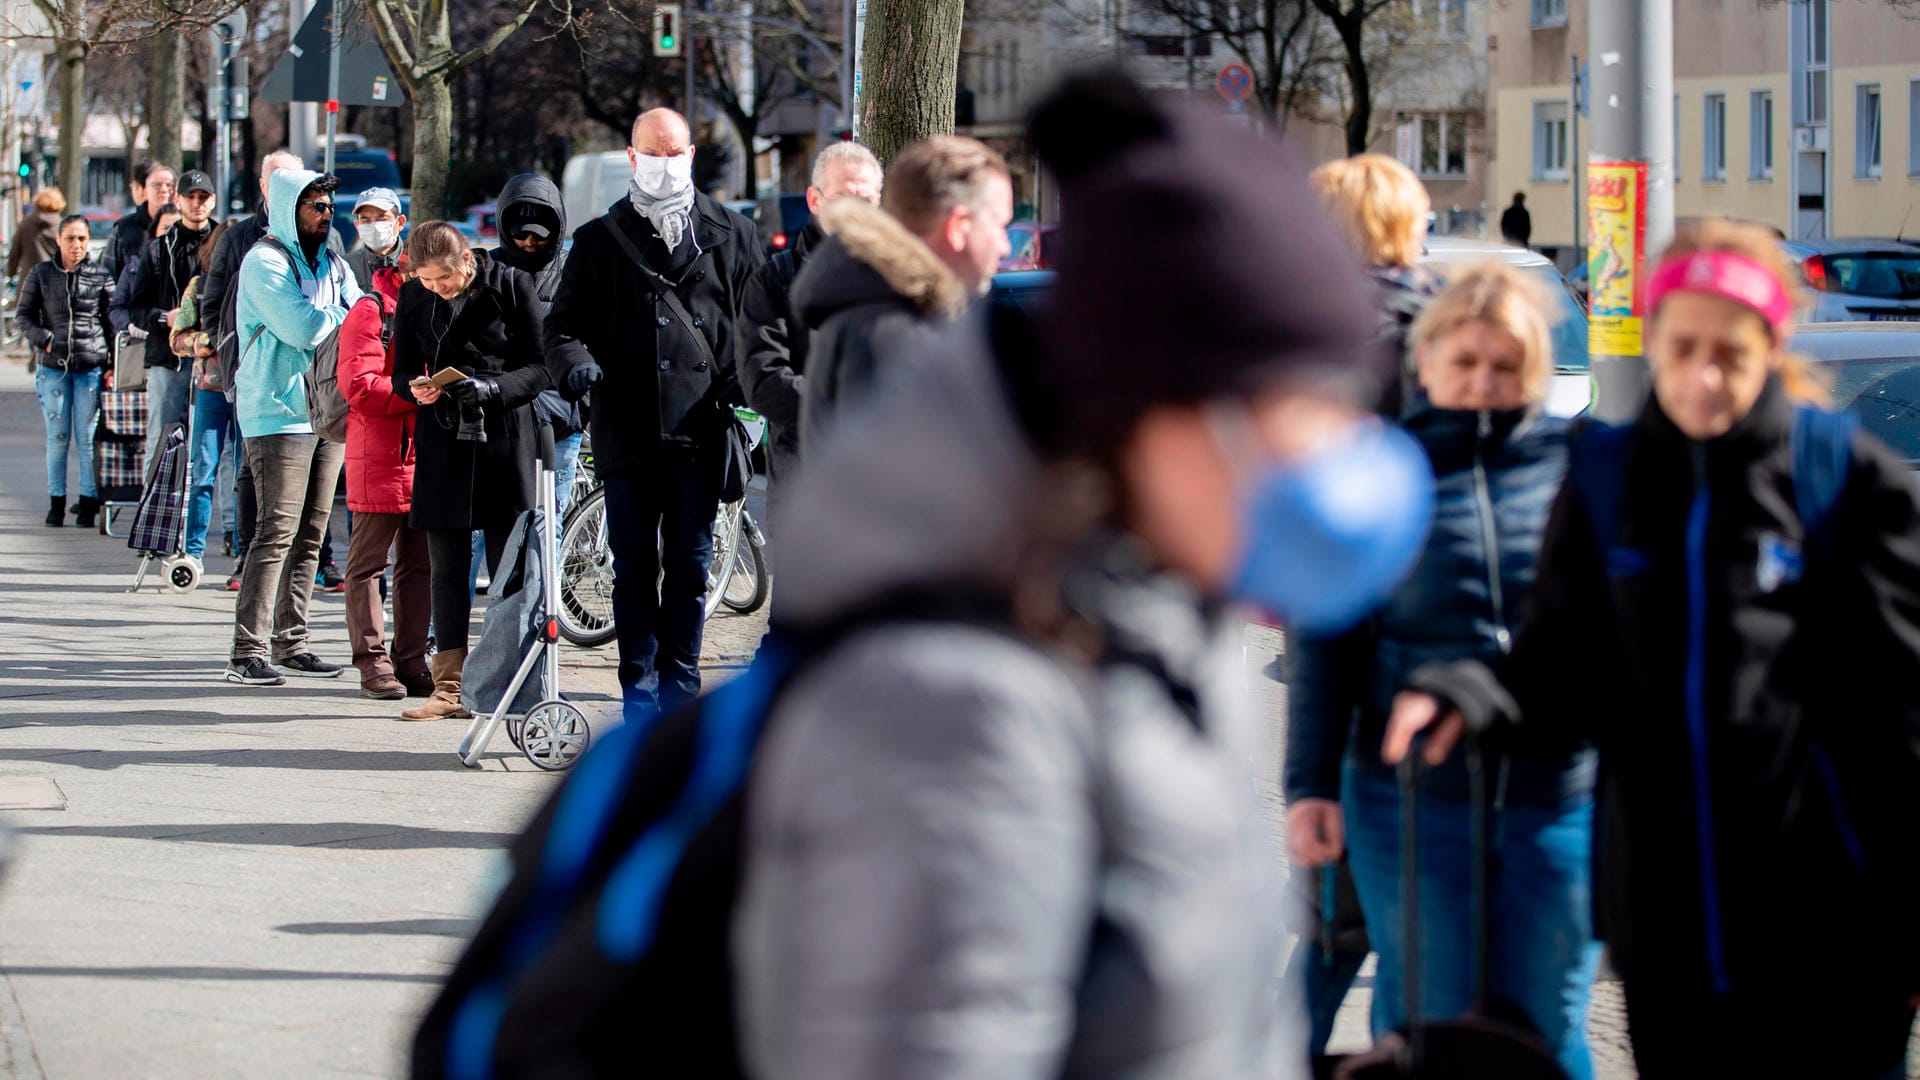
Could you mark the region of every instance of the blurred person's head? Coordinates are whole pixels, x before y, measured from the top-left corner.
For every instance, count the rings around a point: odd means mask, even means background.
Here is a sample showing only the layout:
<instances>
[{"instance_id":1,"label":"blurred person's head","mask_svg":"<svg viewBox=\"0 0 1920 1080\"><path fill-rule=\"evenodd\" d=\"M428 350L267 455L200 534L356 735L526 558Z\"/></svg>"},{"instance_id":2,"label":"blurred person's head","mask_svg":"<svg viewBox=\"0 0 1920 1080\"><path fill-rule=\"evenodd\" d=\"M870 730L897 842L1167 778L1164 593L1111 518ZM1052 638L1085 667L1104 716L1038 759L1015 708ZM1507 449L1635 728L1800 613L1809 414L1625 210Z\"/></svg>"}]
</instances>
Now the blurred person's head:
<instances>
[{"instance_id":1,"label":"blurred person's head","mask_svg":"<svg viewBox=\"0 0 1920 1080\"><path fill-rule=\"evenodd\" d=\"M1524 207L1526 199L1524 192L1516 192L1513 196L1512 201L1512 205L1518 207Z\"/></svg>"},{"instance_id":2,"label":"blurred person's head","mask_svg":"<svg viewBox=\"0 0 1920 1080\"><path fill-rule=\"evenodd\" d=\"M154 222L151 234L155 239L165 235L182 218L181 209L176 203L168 202L157 208L154 214Z\"/></svg>"},{"instance_id":3,"label":"blurred person's head","mask_svg":"<svg viewBox=\"0 0 1920 1080\"><path fill-rule=\"evenodd\" d=\"M1413 172L1398 160L1382 154L1369 153L1330 162L1313 171L1312 180L1336 226L1344 232L1352 249L1365 265L1388 267L1414 266L1423 251L1431 199Z\"/></svg>"},{"instance_id":4,"label":"blurred person's head","mask_svg":"<svg viewBox=\"0 0 1920 1080\"><path fill-rule=\"evenodd\" d=\"M300 157L289 150L281 149L268 154L261 159L259 173L259 185L263 208L268 195L268 182L274 173L287 169L304 170L304 162Z\"/></svg>"},{"instance_id":5,"label":"blurred person's head","mask_svg":"<svg viewBox=\"0 0 1920 1080\"><path fill-rule=\"evenodd\" d=\"M869 149L858 143L847 141L831 142L814 160L806 201L810 212L816 215L830 202L843 197L853 197L876 206L881 202L884 174L881 165Z\"/></svg>"},{"instance_id":6,"label":"blurred person's head","mask_svg":"<svg viewBox=\"0 0 1920 1080\"><path fill-rule=\"evenodd\" d=\"M462 233L447 221L431 221L416 227L411 234L407 247L410 274L425 288L442 299L450 300L460 295L472 283L477 271L476 260Z\"/></svg>"},{"instance_id":7,"label":"blurred person's head","mask_svg":"<svg viewBox=\"0 0 1920 1080\"><path fill-rule=\"evenodd\" d=\"M37 211L56 214L62 213L67 208L67 203L63 193L57 188L49 187L43 189L33 197L32 205Z\"/></svg>"},{"instance_id":8,"label":"blurred person's head","mask_svg":"<svg viewBox=\"0 0 1920 1080\"><path fill-rule=\"evenodd\" d=\"M71 270L87 257L90 235L90 229L84 215L74 214L65 217L59 222L56 234L58 248L64 268Z\"/></svg>"},{"instance_id":9,"label":"blurred person's head","mask_svg":"<svg viewBox=\"0 0 1920 1080\"><path fill-rule=\"evenodd\" d=\"M148 177L154 168L154 162L150 159L136 159L129 172L128 181L131 200L137 206L146 204L146 185Z\"/></svg>"},{"instance_id":10,"label":"blurred person's head","mask_svg":"<svg viewBox=\"0 0 1920 1080\"><path fill-rule=\"evenodd\" d=\"M999 153L969 137L942 135L914 143L902 150L885 173L881 206L931 249L972 294L985 295L1000 259L1011 250L1007 230L1014 214L1009 169Z\"/></svg>"},{"instance_id":11,"label":"blurred person's head","mask_svg":"<svg viewBox=\"0 0 1920 1080\"><path fill-rule=\"evenodd\" d=\"M1304 173L1283 146L1209 116L1168 116L1132 81L1110 72L1075 78L1041 104L1032 121L1034 139L1071 207L1056 291L1039 319L1038 375L1050 398L1040 442L1063 461L1083 460L1106 478L1115 522L1144 542L1155 561L1211 594L1253 602L1305 630L1341 630L1391 591L1420 548L1431 501L1431 472L1411 439L1370 419L1367 405L1386 377L1367 288L1341 236L1329 226ZM1194 162L1231 162L1231 167L1195 169Z\"/></svg>"},{"instance_id":12,"label":"blurred person's head","mask_svg":"<svg viewBox=\"0 0 1920 1080\"><path fill-rule=\"evenodd\" d=\"M157 217L162 206L173 202L175 198L177 175L173 169L165 165L155 164L148 174L144 185L145 203L150 214Z\"/></svg>"},{"instance_id":13,"label":"blurred person's head","mask_svg":"<svg viewBox=\"0 0 1920 1080\"><path fill-rule=\"evenodd\" d=\"M1749 414L1769 381L1777 376L1788 393L1797 399L1826 404L1831 398L1809 365L1787 353L1787 333L1792 314L1803 303L1797 272L1770 232L1758 226L1716 219L1682 227L1651 273L1648 290L1649 326L1646 348L1655 395L1663 412L1689 439L1706 440L1725 434Z\"/></svg>"},{"instance_id":14,"label":"blurred person's head","mask_svg":"<svg viewBox=\"0 0 1920 1080\"><path fill-rule=\"evenodd\" d=\"M1431 403L1441 409L1496 411L1516 410L1544 400L1552 375L1551 333L1548 317L1550 299L1536 282L1518 269L1493 260L1450 275L1446 287L1426 306L1411 329L1417 376Z\"/></svg>"}]
</instances>

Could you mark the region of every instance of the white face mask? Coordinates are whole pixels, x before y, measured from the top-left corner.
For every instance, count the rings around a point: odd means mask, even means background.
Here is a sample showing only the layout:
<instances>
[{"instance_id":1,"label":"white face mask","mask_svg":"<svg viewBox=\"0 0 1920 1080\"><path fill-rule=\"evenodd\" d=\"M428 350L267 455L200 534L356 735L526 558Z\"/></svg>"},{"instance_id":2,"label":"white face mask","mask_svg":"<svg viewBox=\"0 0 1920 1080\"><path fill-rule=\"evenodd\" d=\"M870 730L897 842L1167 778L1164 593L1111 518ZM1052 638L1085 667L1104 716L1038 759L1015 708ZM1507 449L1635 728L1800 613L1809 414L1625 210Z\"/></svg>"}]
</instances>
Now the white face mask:
<instances>
[{"instance_id":1,"label":"white face mask","mask_svg":"<svg viewBox=\"0 0 1920 1080\"><path fill-rule=\"evenodd\" d=\"M642 195L655 199L666 198L683 192L692 186L692 151L672 157L638 155L633 182Z\"/></svg>"},{"instance_id":2,"label":"white face mask","mask_svg":"<svg viewBox=\"0 0 1920 1080\"><path fill-rule=\"evenodd\" d=\"M357 223L356 229L361 242L368 248L382 253L393 246L397 238L398 228L397 222L386 220Z\"/></svg>"}]
</instances>

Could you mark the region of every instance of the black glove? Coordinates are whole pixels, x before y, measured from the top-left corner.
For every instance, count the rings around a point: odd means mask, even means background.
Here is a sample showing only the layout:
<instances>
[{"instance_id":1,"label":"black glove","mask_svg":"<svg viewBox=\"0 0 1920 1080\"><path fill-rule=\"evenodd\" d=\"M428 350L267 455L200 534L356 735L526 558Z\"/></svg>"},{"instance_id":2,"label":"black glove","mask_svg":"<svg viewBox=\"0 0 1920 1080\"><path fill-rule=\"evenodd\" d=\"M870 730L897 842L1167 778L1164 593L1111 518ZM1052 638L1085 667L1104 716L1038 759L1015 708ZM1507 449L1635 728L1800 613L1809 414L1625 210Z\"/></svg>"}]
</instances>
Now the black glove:
<instances>
[{"instance_id":1,"label":"black glove","mask_svg":"<svg viewBox=\"0 0 1920 1080\"><path fill-rule=\"evenodd\" d=\"M491 377L474 376L451 383L446 389L445 393L460 405L479 405L499 399L499 389L497 380Z\"/></svg>"},{"instance_id":2,"label":"black glove","mask_svg":"<svg viewBox=\"0 0 1920 1080\"><path fill-rule=\"evenodd\" d=\"M567 397L576 401L583 397L605 377L600 365L591 361L576 366L568 373L566 383Z\"/></svg>"}]
</instances>

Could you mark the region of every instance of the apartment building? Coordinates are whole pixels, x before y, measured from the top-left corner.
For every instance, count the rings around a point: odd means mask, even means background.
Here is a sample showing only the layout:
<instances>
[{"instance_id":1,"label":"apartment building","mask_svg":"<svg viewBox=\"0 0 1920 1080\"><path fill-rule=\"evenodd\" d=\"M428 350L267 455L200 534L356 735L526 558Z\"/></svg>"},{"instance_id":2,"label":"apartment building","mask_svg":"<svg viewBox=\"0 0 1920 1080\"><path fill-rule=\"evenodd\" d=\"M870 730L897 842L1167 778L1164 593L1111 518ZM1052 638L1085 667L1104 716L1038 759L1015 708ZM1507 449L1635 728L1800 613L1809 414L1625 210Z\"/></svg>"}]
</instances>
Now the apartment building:
<instances>
[{"instance_id":1,"label":"apartment building","mask_svg":"<svg viewBox=\"0 0 1920 1080\"><path fill-rule=\"evenodd\" d=\"M1920 235L1920 170L1920 21L1891 5L1843 0L1686 0L1675 4L1674 161L1676 217L1725 216L1755 221L1802 238ZM1534 221L1533 243L1569 262L1574 236L1575 183L1584 180L1588 126L1572 107L1572 62L1587 52L1587 0L1512 0L1494 4L1489 49L1489 127L1494 133L1492 172L1499 202L1524 191Z\"/></svg>"}]
</instances>

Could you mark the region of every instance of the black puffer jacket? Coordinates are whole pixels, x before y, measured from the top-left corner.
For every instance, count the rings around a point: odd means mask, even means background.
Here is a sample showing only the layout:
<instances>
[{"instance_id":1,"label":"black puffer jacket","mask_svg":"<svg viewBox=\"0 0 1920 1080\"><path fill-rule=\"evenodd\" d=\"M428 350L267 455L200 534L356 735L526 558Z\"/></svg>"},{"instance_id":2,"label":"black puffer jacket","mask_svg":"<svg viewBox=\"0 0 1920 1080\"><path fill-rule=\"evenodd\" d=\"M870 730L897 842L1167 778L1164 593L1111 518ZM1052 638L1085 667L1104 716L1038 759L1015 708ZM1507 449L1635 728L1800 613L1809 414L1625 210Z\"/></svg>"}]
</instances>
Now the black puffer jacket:
<instances>
[{"instance_id":1,"label":"black puffer jacket","mask_svg":"<svg viewBox=\"0 0 1920 1080\"><path fill-rule=\"evenodd\" d=\"M753 223L702 194L696 196L692 240L669 252L648 220L623 196L602 216L579 227L547 323L546 354L556 386L566 391L568 373L589 361L599 364L605 379L594 392L591 425L596 471L610 473L656 460L663 446L717 446L738 391L733 364L733 320L747 279L764 258ZM676 282L676 293L706 339L714 361L690 337L658 293L662 280ZM612 234L617 228L642 255L651 273L638 268Z\"/></svg>"},{"instance_id":2,"label":"black puffer jacket","mask_svg":"<svg viewBox=\"0 0 1920 1080\"><path fill-rule=\"evenodd\" d=\"M171 353L168 316L178 305L186 287L201 271L198 251L210 232L210 226L194 231L182 221L151 242L140 260L130 300L131 325L147 331L145 363L148 367L179 368L185 359Z\"/></svg>"},{"instance_id":3,"label":"black puffer jacket","mask_svg":"<svg viewBox=\"0 0 1920 1080\"><path fill-rule=\"evenodd\" d=\"M71 271L64 270L56 259L43 262L31 269L21 287L17 315L22 332L28 340L39 363L66 370L89 370L104 366L109 360L108 306L113 283L102 260L89 257Z\"/></svg>"},{"instance_id":4,"label":"black puffer jacket","mask_svg":"<svg viewBox=\"0 0 1920 1080\"><path fill-rule=\"evenodd\" d=\"M1575 482L1564 486L1547 527L1528 619L1503 676L1522 708L1521 736L1563 746L1590 737L1600 749L1597 903L1600 928L1628 988L1704 997L1717 985L1765 999L1875 1002L1882 1010L1920 990L1920 940L1910 906L1920 889L1920 572L1920 504L1909 468L1873 437L1857 435L1826 545L1809 543L1795 508L1790 403L1773 383L1750 414L1725 435L1699 444L1687 438L1651 399L1631 433L1618 535L1604 554ZM1810 1072L1787 1067L1779 1075L1858 1075L1838 1065ZM1843 1048L1832 1032L1822 1032L1820 1053Z\"/></svg>"},{"instance_id":5,"label":"black puffer jacket","mask_svg":"<svg viewBox=\"0 0 1920 1080\"><path fill-rule=\"evenodd\" d=\"M155 220L143 201L116 221L100 257L115 281L129 261L140 256L151 242Z\"/></svg>"},{"instance_id":6,"label":"black puffer jacket","mask_svg":"<svg viewBox=\"0 0 1920 1080\"><path fill-rule=\"evenodd\" d=\"M830 238L812 256L793 287L793 308L812 333L807 360L810 370L804 393L801 441L803 448L815 445L832 422L835 411L872 392L922 358L942 328L963 312L968 304L963 285L926 246L888 213L857 200L843 198L824 210L820 219Z\"/></svg>"},{"instance_id":7,"label":"black puffer jacket","mask_svg":"<svg viewBox=\"0 0 1920 1080\"><path fill-rule=\"evenodd\" d=\"M500 397L483 405L486 443L458 439L460 407L449 395L421 408L415 425L416 465L410 523L415 529L442 530L511 525L517 513L534 505L538 447L531 401L551 384L541 356L541 318L530 277L475 251L476 275L469 289L454 301L443 300L415 281L403 286L392 325L395 394L413 401L409 380L451 366L469 374L497 379Z\"/></svg>"},{"instance_id":8,"label":"black puffer jacket","mask_svg":"<svg viewBox=\"0 0 1920 1080\"><path fill-rule=\"evenodd\" d=\"M810 256L824 241L826 235L817 219L809 222L788 251L774 254L750 279L741 303L736 329L739 375L747 404L765 417L769 425L770 464L774 478L791 477L798 464L803 400L811 334L794 313L791 291Z\"/></svg>"}]
</instances>

